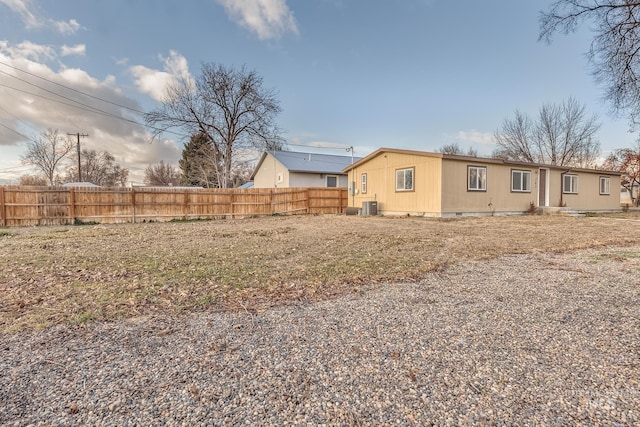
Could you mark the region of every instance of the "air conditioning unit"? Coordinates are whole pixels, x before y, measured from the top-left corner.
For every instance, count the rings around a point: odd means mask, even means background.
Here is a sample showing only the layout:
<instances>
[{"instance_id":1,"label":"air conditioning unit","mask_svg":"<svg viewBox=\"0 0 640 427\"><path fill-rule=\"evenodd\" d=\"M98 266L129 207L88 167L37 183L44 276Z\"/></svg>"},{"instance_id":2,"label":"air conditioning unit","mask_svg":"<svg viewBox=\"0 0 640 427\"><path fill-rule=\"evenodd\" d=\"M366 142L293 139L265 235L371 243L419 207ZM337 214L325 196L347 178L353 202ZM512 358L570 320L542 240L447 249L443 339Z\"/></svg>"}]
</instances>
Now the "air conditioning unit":
<instances>
[{"instance_id":1,"label":"air conditioning unit","mask_svg":"<svg viewBox=\"0 0 640 427\"><path fill-rule=\"evenodd\" d=\"M365 216L373 216L378 215L378 202L376 201L363 201L362 206L362 215Z\"/></svg>"}]
</instances>

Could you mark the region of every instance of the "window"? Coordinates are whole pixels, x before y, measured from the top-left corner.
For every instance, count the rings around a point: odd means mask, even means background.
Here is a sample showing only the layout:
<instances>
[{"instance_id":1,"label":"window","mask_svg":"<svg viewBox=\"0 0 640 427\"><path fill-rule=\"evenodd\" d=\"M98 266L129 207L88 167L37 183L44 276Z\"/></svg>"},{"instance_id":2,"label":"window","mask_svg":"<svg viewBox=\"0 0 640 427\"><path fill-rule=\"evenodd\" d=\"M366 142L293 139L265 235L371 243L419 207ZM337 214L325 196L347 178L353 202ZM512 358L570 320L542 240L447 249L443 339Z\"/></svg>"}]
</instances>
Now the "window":
<instances>
[{"instance_id":1,"label":"window","mask_svg":"<svg viewBox=\"0 0 640 427\"><path fill-rule=\"evenodd\" d=\"M283 173L278 173L277 176L277 182L280 183L284 182L284 180Z\"/></svg>"},{"instance_id":2,"label":"window","mask_svg":"<svg viewBox=\"0 0 640 427\"><path fill-rule=\"evenodd\" d=\"M414 189L413 182L413 178L414 168L404 169L396 170L396 191L411 191Z\"/></svg>"},{"instance_id":3,"label":"window","mask_svg":"<svg viewBox=\"0 0 640 427\"><path fill-rule=\"evenodd\" d=\"M609 195L610 193L610 178L608 177L600 177L600 194L603 195Z\"/></svg>"},{"instance_id":4,"label":"window","mask_svg":"<svg viewBox=\"0 0 640 427\"><path fill-rule=\"evenodd\" d=\"M326 180L326 186L329 187L337 187L338 179L338 177L334 175L327 175Z\"/></svg>"},{"instance_id":5,"label":"window","mask_svg":"<svg viewBox=\"0 0 640 427\"><path fill-rule=\"evenodd\" d=\"M364 173L361 176L361 191L362 193L366 193L367 191L367 175L368 174Z\"/></svg>"},{"instance_id":6,"label":"window","mask_svg":"<svg viewBox=\"0 0 640 427\"><path fill-rule=\"evenodd\" d=\"M486 167L468 166L468 191L486 191L486 177L487 171Z\"/></svg>"},{"instance_id":7,"label":"window","mask_svg":"<svg viewBox=\"0 0 640 427\"><path fill-rule=\"evenodd\" d=\"M531 192L531 172L529 171L516 170L512 170L512 177L511 192Z\"/></svg>"},{"instance_id":8,"label":"window","mask_svg":"<svg viewBox=\"0 0 640 427\"><path fill-rule=\"evenodd\" d=\"M578 176L576 175L564 175L563 178L563 193L569 193L576 194L578 191L578 186L577 188L578 180Z\"/></svg>"}]
</instances>

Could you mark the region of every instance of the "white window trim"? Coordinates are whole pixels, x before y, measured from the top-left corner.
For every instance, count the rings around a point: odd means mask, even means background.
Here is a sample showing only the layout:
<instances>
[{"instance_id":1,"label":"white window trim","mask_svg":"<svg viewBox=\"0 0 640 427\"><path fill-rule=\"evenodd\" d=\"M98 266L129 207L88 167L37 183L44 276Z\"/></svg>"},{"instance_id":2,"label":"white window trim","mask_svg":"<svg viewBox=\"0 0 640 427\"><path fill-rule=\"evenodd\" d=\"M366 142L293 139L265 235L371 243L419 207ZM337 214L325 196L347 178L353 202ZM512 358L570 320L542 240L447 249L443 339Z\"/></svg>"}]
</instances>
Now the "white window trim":
<instances>
[{"instance_id":1,"label":"white window trim","mask_svg":"<svg viewBox=\"0 0 640 427\"><path fill-rule=\"evenodd\" d=\"M361 192L364 194L368 193L367 192L367 175L366 173L362 173L361 176Z\"/></svg>"},{"instance_id":2,"label":"white window trim","mask_svg":"<svg viewBox=\"0 0 640 427\"><path fill-rule=\"evenodd\" d=\"M339 186L339 177L336 175L326 175L325 180L325 186L328 188L338 188ZM335 178L336 185L332 187L329 187L328 182L330 177Z\"/></svg>"},{"instance_id":3,"label":"white window trim","mask_svg":"<svg viewBox=\"0 0 640 427\"><path fill-rule=\"evenodd\" d=\"M531 177L532 175L531 171L525 170L519 170L513 169L511 172L511 191L521 193L530 193L532 185ZM520 182L520 189L515 189L513 184L517 181L513 178L516 173L520 175L519 184ZM528 184L528 188L524 188L524 183L527 182ZM526 182L524 178L525 175L528 175L528 180Z\"/></svg>"},{"instance_id":4,"label":"white window trim","mask_svg":"<svg viewBox=\"0 0 640 427\"><path fill-rule=\"evenodd\" d=\"M600 177L599 182L599 194L602 195L610 195L610 177ZM603 190L602 185L604 181L605 183L605 191L601 191Z\"/></svg>"},{"instance_id":5,"label":"white window trim","mask_svg":"<svg viewBox=\"0 0 640 427\"><path fill-rule=\"evenodd\" d=\"M396 173L395 178L396 183L395 188L396 186L396 192L414 191L415 173L413 166L412 168L408 168L396 169ZM406 173L407 171L411 171L411 186L410 188L406 188ZM403 188L398 188L398 173L399 173L402 172L403 174L403 181L404 185Z\"/></svg>"},{"instance_id":6,"label":"white window trim","mask_svg":"<svg viewBox=\"0 0 640 427\"><path fill-rule=\"evenodd\" d=\"M578 175L572 174L567 174L563 175L563 183L562 185L564 194L578 194ZM569 189L567 189L566 182L566 178L570 178L569 184L570 183Z\"/></svg>"},{"instance_id":7,"label":"white window trim","mask_svg":"<svg viewBox=\"0 0 640 427\"><path fill-rule=\"evenodd\" d=\"M487 187L487 166L467 166L467 191L486 191ZM471 186L471 172L472 168L478 172L476 173L477 179L476 186L474 187ZM481 178L481 175L480 171L484 171L484 182ZM482 188L481 184L485 184Z\"/></svg>"}]
</instances>

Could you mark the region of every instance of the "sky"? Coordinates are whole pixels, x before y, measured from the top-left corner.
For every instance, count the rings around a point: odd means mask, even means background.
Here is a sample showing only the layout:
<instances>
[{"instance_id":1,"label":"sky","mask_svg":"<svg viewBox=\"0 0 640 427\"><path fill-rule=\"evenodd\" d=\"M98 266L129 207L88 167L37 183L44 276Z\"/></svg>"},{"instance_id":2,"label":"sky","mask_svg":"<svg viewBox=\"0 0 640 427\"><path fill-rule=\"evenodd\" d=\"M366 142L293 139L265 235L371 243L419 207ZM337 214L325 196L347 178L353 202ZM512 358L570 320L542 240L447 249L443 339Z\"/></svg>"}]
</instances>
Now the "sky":
<instances>
[{"instance_id":1,"label":"sky","mask_svg":"<svg viewBox=\"0 0 640 427\"><path fill-rule=\"evenodd\" d=\"M359 158L381 147L434 151L447 144L456 143L465 150L473 146L481 156L489 156L494 149L494 133L516 109L534 116L544 103L560 103L572 96L598 116L601 126L598 136L604 156L613 149L634 146L637 136L628 132L628 122L610 115L609 105L603 100L604 89L593 81L586 55L592 35L587 24L576 33L556 36L551 44L538 41L540 10L547 10L552 1L542 0L305 0L187 0L179 2L158 2L147 0L76 1L68 0L0 0L0 184L16 184L21 175L35 173L31 167L20 162L28 141L39 138L49 128L65 133L82 133L81 147L112 153L120 165L129 169L132 182L142 184L145 167L162 161L176 165L188 136L179 131L153 139L140 113L158 108L166 87L175 77L197 76L204 62L252 69L262 76L265 88L276 91L282 111L276 119L290 150L345 155L349 146Z\"/></svg>"}]
</instances>

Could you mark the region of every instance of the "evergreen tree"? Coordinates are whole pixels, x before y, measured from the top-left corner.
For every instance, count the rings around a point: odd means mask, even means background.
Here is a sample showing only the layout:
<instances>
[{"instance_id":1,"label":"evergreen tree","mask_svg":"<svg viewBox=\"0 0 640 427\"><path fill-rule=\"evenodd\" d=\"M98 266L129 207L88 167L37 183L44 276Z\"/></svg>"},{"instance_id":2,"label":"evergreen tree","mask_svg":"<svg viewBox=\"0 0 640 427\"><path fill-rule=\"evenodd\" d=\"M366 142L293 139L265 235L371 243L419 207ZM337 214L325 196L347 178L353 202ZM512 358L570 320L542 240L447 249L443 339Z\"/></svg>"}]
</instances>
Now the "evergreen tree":
<instances>
[{"instance_id":1,"label":"evergreen tree","mask_svg":"<svg viewBox=\"0 0 640 427\"><path fill-rule=\"evenodd\" d=\"M207 188L213 188L218 187L218 181L216 177L215 156L211 142L207 135L203 133L199 133L192 136L190 140L184 147L182 153L182 157L179 161L179 166L181 173L181 185L192 186L201 186Z\"/></svg>"}]
</instances>

